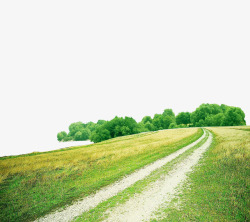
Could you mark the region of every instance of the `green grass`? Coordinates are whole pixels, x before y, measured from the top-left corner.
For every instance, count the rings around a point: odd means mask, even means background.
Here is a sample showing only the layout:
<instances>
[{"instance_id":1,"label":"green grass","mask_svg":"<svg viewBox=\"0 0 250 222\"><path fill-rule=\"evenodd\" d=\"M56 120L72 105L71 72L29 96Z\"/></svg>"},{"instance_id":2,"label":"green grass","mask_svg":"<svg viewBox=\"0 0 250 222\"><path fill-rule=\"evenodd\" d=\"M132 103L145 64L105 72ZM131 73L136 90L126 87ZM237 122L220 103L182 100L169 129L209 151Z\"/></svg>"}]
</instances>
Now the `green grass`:
<instances>
[{"instance_id":1,"label":"green grass","mask_svg":"<svg viewBox=\"0 0 250 222\"><path fill-rule=\"evenodd\" d=\"M176 129L118 138L100 143L83 147L71 148L57 151L12 157L0 158L0 200L0 221L31 221L56 209L72 202L82 197L89 195L102 187L112 183L125 175L130 173L143 166L172 153L184 146L194 141L201 136L202 132L200 129Z\"/></svg>"},{"instance_id":2,"label":"green grass","mask_svg":"<svg viewBox=\"0 0 250 222\"><path fill-rule=\"evenodd\" d=\"M179 193L173 201L168 206L161 209L156 213L158 219L151 220L153 221L249 221L250 219L249 213L250 205L249 185L250 179L249 157L250 155L250 132L242 130L226 128L217 128L209 128L214 135L214 141L211 148L206 153L200 163L190 175L185 184L179 188Z\"/></svg>"},{"instance_id":3,"label":"green grass","mask_svg":"<svg viewBox=\"0 0 250 222\"><path fill-rule=\"evenodd\" d=\"M208 136L208 133L205 138L196 145L177 157L173 160L166 164L162 167L152 172L149 176L142 180L138 181L134 184L121 192L117 195L101 203L96 207L95 208L83 213L81 216L77 217L74 221L79 222L96 222L101 221L107 218L108 216L107 211L108 211L112 212L112 208L116 207L116 206L124 203L130 198L137 194L141 193L147 186L149 186L157 180L161 178L162 176L167 175L170 171L174 169L176 165L187 157L195 150L199 147L207 140Z\"/></svg>"}]
</instances>

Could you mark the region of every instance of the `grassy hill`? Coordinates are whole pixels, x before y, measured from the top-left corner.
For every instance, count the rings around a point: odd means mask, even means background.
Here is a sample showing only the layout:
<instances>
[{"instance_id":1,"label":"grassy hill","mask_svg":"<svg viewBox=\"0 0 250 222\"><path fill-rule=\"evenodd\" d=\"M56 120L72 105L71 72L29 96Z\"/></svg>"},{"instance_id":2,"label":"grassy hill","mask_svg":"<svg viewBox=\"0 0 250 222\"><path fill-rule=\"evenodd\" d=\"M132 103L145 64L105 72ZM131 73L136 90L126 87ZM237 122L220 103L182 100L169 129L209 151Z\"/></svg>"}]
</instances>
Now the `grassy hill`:
<instances>
[{"instance_id":1,"label":"grassy hill","mask_svg":"<svg viewBox=\"0 0 250 222\"><path fill-rule=\"evenodd\" d=\"M158 131L120 137L95 144L64 149L48 152L0 158L0 221L31 221L50 212L91 194L103 187L112 183L126 175L156 160L172 153L198 139L202 134L202 130L198 128L186 128ZM241 126L239 127L210 127L206 128L213 134L214 141L212 145L190 175L185 183L180 189L180 194L165 208L160 209L158 213L160 217L156 221L249 221L249 215L250 197L249 193L250 175L249 159L250 155L250 126ZM85 221L86 217L82 216L77 220ZM97 208L96 214L103 211ZM82 215L86 215L90 212L86 212Z\"/></svg>"},{"instance_id":2,"label":"grassy hill","mask_svg":"<svg viewBox=\"0 0 250 222\"><path fill-rule=\"evenodd\" d=\"M71 203L75 200L93 193L102 187L112 183L125 175L130 173L143 166L172 153L190 143L194 141L202 135L202 130L197 128L191 128L187 129L176 129L145 133L116 138L99 143L81 147L82 146L43 153L34 153L27 155L0 158L0 221L31 221L55 209Z\"/></svg>"},{"instance_id":3,"label":"grassy hill","mask_svg":"<svg viewBox=\"0 0 250 222\"><path fill-rule=\"evenodd\" d=\"M246 126L247 127L214 127L208 128L214 135L214 142L200 163L190 175L188 179L182 188L180 194L167 207L162 209L158 212L161 216L157 221L242 221L250 221L250 186L250 127Z\"/></svg>"}]
</instances>

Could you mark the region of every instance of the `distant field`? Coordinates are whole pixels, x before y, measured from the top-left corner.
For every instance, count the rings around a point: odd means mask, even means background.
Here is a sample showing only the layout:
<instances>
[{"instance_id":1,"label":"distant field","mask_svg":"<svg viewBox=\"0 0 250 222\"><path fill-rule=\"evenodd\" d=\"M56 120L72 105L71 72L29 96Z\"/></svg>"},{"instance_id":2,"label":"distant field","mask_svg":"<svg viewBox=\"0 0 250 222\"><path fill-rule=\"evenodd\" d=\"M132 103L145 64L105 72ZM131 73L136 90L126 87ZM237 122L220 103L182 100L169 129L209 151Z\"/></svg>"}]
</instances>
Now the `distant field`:
<instances>
[{"instance_id":1,"label":"distant field","mask_svg":"<svg viewBox=\"0 0 250 222\"><path fill-rule=\"evenodd\" d=\"M229 128L235 129L247 131L250 131L250 126L238 126L236 127L231 127Z\"/></svg>"},{"instance_id":2,"label":"distant field","mask_svg":"<svg viewBox=\"0 0 250 222\"><path fill-rule=\"evenodd\" d=\"M239 127L214 127L208 128L214 135L214 143L200 163L191 174L181 191L179 196L169 205L158 212L161 216L157 221L250 221L250 144L250 126Z\"/></svg>"},{"instance_id":3,"label":"distant field","mask_svg":"<svg viewBox=\"0 0 250 222\"><path fill-rule=\"evenodd\" d=\"M43 153L36 153L21 156L0 158L0 221L29 221L46 214L52 210L70 203L75 200L92 193L104 186L109 184L141 167L169 154L194 141L201 136L203 130L195 128L189 128L185 129L177 129L146 133L117 138L99 143L82 147L71 148L58 151L54 151Z\"/></svg>"}]
</instances>

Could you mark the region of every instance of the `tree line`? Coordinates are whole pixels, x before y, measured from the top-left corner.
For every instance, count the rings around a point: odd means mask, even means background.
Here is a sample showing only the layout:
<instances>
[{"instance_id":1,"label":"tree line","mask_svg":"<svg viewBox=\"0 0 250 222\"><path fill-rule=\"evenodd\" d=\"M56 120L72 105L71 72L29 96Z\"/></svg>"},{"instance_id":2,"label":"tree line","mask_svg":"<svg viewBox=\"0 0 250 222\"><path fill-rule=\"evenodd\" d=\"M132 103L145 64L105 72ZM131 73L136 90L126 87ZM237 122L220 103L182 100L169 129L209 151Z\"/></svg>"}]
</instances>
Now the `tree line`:
<instances>
[{"instance_id":1,"label":"tree line","mask_svg":"<svg viewBox=\"0 0 250 222\"><path fill-rule=\"evenodd\" d=\"M245 114L241 108L231 106L214 104L202 104L193 112L180 112L176 117L172 109L165 109L162 114L155 114L154 117L148 116L143 117L141 121L137 123L132 117L116 117L109 121L100 120L96 123L92 122L85 123L77 122L70 124L69 129L69 133L62 131L57 134L58 141L82 141L90 139L92 141L96 143L112 138L144 132L168 129L190 127L217 126L231 126L246 125L245 118Z\"/></svg>"}]
</instances>

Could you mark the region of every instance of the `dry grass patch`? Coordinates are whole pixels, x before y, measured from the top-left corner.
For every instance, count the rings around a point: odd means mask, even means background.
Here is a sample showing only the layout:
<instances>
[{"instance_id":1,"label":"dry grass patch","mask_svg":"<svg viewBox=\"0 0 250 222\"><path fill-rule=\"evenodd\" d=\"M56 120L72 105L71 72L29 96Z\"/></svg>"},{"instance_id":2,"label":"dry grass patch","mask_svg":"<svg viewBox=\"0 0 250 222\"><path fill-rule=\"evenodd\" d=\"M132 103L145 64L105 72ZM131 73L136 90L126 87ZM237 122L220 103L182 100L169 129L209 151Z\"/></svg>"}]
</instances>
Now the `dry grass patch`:
<instances>
[{"instance_id":1,"label":"dry grass patch","mask_svg":"<svg viewBox=\"0 0 250 222\"><path fill-rule=\"evenodd\" d=\"M82 170L86 169L90 163L100 165L108 161L116 161L152 150L156 151L163 146L167 146L191 135L197 132L197 129L189 129L167 130L154 133L143 134L137 137L137 135L124 137L120 137L109 141L91 145L87 147L80 147L77 149L70 149L63 151L56 152L40 153L30 156L19 156L19 157L0 160L0 172L2 177L4 177L19 174L25 175L40 170L44 171L65 168L70 168L75 167Z\"/></svg>"},{"instance_id":2,"label":"dry grass patch","mask_svg":"<svg viewBox=\"0 0 250 222\"><path fill-rule=\"evenodd\" d=\"M237 160L241 159L241 161L245 161L249 160L250 154L250 132L247 131L248 127L226 128L227 127L219 128L214 127L212 128L207 128L213 131L217 136L217 141L218 145L216 147L212 152L216 155L218 159L233 159ZM236 130L238 129L244 129L242 130Z\"/></svg>"}]
</instances>

